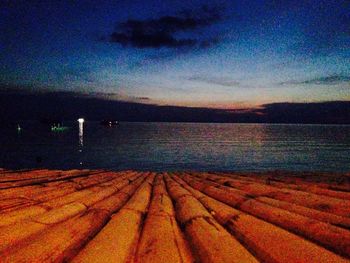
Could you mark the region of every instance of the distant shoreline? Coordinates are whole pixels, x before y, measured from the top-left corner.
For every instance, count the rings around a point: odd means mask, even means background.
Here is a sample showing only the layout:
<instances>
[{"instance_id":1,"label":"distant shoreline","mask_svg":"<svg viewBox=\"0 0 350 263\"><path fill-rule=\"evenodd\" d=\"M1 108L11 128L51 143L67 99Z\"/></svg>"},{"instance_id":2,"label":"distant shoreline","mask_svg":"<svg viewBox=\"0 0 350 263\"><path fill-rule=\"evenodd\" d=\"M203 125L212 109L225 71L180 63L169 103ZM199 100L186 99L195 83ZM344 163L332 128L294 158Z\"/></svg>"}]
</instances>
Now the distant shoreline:
<instances>
[{"instance_id":1,"label":"distant shoreline","mask_svg":"<svg viewBox=\"0 0 350 263\"><path fill-rule=\"evenodd\" d=\"M232 124L255 125L312 125L319 126L323 125L342 126L349 126L350 122L348 123L316 123L304 122L306 123L300 122L213 122L197 121L199 122L193 121L132 121L124 120L126 121L121 120L123 121L119 121L119 123L151 123L158 123L181 124ZM17 125L18 123L25 122L35 122L39 123L44 126L48 124L44 124L40 123L40 120L30 119L27 120L12 120L4 121L0 124L0 128L1 126L10 125ZM94 122L99 123L100 121L101 120L91 119L85 119L85 122ZM64 119L63 122L76 122L76 120L74 119Z\"/></svg>"}]
</instances>

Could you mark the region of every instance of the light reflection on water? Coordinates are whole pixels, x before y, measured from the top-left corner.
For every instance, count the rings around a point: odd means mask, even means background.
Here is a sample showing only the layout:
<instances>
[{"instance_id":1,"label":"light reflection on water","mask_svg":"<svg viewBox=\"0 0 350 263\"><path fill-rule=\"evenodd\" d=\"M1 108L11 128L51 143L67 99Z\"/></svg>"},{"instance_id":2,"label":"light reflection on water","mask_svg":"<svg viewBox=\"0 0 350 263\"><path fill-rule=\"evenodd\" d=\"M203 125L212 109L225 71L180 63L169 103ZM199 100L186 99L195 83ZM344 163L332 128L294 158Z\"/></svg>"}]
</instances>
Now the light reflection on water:
<instances>
[{"instance_id":1,"label":"light reflection on water","mask_svg":"<svg viewBox=\"0 0 350 263\"><path fill-rule=\"evenodd\" d=\"M340 125L281 125L259 124L203 124L181 123L121 123L118 127L108 128L100 125L96 122L85 122L83 127L76 122L64 123L72 128L62 133L52 133L46 126L33 122L20 123L23 130L19 134L15 127L0 128L1 135L0 142L0 167L15 168L45 167L52 168L92 168L162 170L241 170L251 171L280 169L278 170L332 171L350 171L350 126Z\"/></svg>"},{"instance_id":2,"label":"light reflection on water","mask_svg":"<svg viewBox=\"0 0 350 263\"><path fill-rule=\"evenodd\" d=\"M79 147L82 148L83 146L83 131L84 123L82 122L78 122L79 128L78 127L79 131L78 133L79 137Z\"/></svg>"}]
</instances>

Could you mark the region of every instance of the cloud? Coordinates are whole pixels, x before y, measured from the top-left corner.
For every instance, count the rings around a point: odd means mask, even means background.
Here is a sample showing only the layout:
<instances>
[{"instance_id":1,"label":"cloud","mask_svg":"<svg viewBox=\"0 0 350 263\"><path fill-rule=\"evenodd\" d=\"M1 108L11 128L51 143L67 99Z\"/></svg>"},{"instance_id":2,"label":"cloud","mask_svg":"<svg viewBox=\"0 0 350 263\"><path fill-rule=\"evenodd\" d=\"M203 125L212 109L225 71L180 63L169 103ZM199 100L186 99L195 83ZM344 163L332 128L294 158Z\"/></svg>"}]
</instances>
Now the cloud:
<instances>
[{"instance_id":1,"label":"cloud","mask_svg":"<svg viewBox=\"0 0 350 263\"><path fill-rule=\"evenodd\" d=\"M148 97L135 97L135 99L142 101L147 101L151 99Z\"/></svg>"},{"instance_id":2,"label":"cloud","mask_svg":"<svg viewBox=\"0 0 350 263\"><path fill-rule=\"evenodd\" d=\"M188 78L187 79L187 80L199 82L203 82L204 83L217 85L227 87L233 87L240 86L240 82L234 80L226 77L221 77L223 78L217 77L198 76L193 76Z\"/></svg>"},{"instance_id":3,"label":"cloud","mask_svg":"<svg viewBox=\"0 0 350 263\"><path fill-rule=\"evenodd\" d=\"M155 48L166 47L170 48L191 46L196 45L197 41L193 39L183 39L177 40L172 36L168 34L164 33L148 34L143 32L140 34L131 33L134 35L129 35L122 33L113 33L111 36L111 42L122 44L124 46L130 45L139 48Z\"/></svg>"},{"instance_id":4,"label":"cloud","mask_svg":"<svg viewBox=\"0 0 350 263\"><path fill-rule=\"evenodd\" d=\"M333 85L345 83L350 83L350 76L342 75L330 75L332 76L320 77L306 80L298 81L294 80L278 83L281 85Z\"/></svg>"},{"instance_id":5,"label":"cloud","mask_svg":"<svg viewBox=\"0 0 350 263\"><path fill-rule=\"evenodd\" d=\"M107 39L109 42L121 44L123 46L129 46L137 48L173 48L196 47L206 48L218 42L217 38L200 39L193 37L184 37L180 38L175 35L178 33L185 33L201 29L218 22L222 17L216 9L211 9L207 7L203 7L195 12L184 12L181 14L174 16L169 15L160 17L155 19L140 20L130 19L118 25L116 31L109 35Z\"/></svg>"},{"instance_id":6,"label":"cloud","mask_svg":"<svg viewBox=\"0 0 350 263\"><path fill-rule=\"evenodd\" d=\"M123 94L116 92L77 92L73 93L77 96L84 97L93 97L95 98L116 101L136 102L139 103L148 103L152 100L151 99L150 97L140 96L132 96Z\"/></svg>"}]
</instances>

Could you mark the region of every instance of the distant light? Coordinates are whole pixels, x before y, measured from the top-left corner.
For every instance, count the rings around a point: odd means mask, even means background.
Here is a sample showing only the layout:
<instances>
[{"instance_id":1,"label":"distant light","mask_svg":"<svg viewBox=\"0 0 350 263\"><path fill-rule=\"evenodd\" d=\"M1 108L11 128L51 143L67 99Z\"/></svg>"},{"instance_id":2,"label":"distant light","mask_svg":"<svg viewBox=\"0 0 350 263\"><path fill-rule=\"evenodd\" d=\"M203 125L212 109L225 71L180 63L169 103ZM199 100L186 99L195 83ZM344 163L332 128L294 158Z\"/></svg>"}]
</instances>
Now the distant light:
<instances>
[{"instance_id":1,"label":"distant light","mask_svg":"<svg viewBox=\"0 0 350 263\"><path fill-rule=\"evenodd\" d=\"M79 118L77 121L80 123L84 123L84 119L83 118Z\"/></svg>"}]
</instances>

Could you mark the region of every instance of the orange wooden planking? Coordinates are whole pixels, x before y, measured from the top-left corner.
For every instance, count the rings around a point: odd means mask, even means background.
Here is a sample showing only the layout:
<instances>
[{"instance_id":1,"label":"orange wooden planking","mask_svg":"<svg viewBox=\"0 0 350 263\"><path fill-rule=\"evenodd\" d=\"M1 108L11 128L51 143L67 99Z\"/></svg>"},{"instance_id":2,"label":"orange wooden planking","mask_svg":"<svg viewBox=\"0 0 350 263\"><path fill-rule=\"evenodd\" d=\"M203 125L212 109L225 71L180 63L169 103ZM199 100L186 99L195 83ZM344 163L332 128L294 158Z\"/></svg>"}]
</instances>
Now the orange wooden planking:
<instances>
[{"instance_id":1,"label":"orange wooden planking","mask_svg":"<svg viewBox=\"0 0 350 263\"><path fill-rule=\"evenodd\" d=\"M347 175L336 175L346 179L339 183L330 175L323 175L321 179L311 173L311 179L302 175L291 178L289 173L273 173L274 182L269 173L258 174L230 173L161 173L125 171L113 172L102 170L63 171L59 170L0 171L0 246L1 262L64 262L68 261L83 262L219 262L309 262L315 259L319 262L349 262L350 244L349 217L347 217Z\"/></svg>"}]
</instances>

